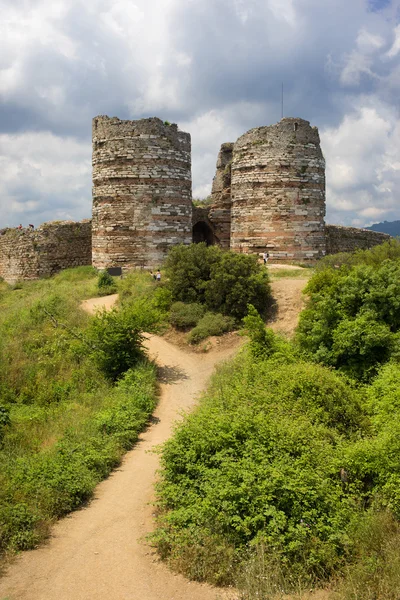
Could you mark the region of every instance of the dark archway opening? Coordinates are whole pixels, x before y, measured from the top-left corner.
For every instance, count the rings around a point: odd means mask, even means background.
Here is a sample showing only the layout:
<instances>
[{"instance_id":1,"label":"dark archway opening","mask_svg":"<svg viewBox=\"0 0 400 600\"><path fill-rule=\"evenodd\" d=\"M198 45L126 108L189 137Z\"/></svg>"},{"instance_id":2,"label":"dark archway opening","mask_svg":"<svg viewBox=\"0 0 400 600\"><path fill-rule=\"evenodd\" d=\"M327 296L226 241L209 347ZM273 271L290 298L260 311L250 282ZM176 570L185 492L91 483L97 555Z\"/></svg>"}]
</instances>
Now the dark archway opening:
<instances>
[{"instance_id":1,"label":"dark archway opening","mask_svg":"<svg viewBox=\"0 0 400 600\"><path fill-rule=\"evenodd\" d=\"M204 221L200 221L195 224L193 228L193 243L206 242L207 246L215 244L215 238L212 230L210 226Z\"/></svg>"}]
</instances>

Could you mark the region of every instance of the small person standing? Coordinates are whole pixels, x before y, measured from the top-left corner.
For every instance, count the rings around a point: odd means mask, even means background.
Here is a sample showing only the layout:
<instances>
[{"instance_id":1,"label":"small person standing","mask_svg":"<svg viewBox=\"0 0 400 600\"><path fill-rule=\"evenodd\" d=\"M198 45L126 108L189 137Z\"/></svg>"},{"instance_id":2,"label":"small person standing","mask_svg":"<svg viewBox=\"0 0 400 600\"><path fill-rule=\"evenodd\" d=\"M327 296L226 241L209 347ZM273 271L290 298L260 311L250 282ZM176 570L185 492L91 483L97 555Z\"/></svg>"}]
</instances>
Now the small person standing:
<instances>
[{"instance_id":1,"label":"small person standing","mask_svg":"<svg viewBox=\"0 0 400 600\"><path fill-rule=\"evenodd\" d=\"M159 282L161 281L161 274L160 270L157 270L156 275L156 281Z\"/></svg>"},{"instance_id":2,"label":"small person standing","mask_svg":"<svg viewBox=\"0 0 400 600\"><path fill-rule=\"evenodd\" d=\"M264 252L263 256L264 264L268 264L267 263L269 259L269 254L268 252Z\"/></svg>"}]
</instances>

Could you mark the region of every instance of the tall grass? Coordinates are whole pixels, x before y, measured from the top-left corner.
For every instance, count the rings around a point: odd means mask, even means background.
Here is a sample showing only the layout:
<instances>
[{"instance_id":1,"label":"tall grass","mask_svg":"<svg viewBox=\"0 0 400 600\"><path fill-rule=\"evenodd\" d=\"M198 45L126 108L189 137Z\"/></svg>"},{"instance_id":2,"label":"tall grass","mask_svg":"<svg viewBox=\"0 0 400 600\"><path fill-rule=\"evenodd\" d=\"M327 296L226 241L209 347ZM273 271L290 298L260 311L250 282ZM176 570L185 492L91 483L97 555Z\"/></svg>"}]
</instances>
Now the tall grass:
<instances>
[{"instance_id":1,"label":"tall grass","mask_svg":"<svg viewBox=\"0 0 400 600\"><path fill-rule=\"evenodd\" d=\"M0 554L33 547L45 537L52 522L89 499L96 484L118 464L122 455L136 440L154 408L156 400L155 371L143 356L119 337L124 333L114 328L113 319L92 318L80 309L82 299L97 295L97 272L90 267L81 267L62 272L54 278L20 284L14 288L0 282L0 360L1 364L0 407L3 418L0 424ZM137 363L121 375L116 383L109 379L96 358L108 348L93 345L93 332L100 328L111 341L117 356L119 344L124 344L126 367ZM129 317L133 317L136 328L139 321L132 305L130 313L122 314L130 332ZM150 323L150 311L145 316Z\"/></svg>"}]
</instances>

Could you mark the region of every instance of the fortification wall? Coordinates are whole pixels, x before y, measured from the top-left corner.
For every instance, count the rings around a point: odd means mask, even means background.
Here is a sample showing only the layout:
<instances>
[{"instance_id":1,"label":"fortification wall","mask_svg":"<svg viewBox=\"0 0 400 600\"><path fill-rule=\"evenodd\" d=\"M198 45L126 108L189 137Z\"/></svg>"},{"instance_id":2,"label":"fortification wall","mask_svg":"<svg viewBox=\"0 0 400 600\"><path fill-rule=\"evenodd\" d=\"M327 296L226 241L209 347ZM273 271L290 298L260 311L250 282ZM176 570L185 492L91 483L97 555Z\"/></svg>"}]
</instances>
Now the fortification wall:
<instances>
[{"instance_id":1,"label":"fortification wall","mask_svg":"<svg viewBox=\"0 0 400 600\"><path fill-rule=\"evenodd\" d=\"M324 226L325 204L325 162L321 151L318 130L303 119L285 118L275 125L253 129L240 137L234 145L232 165L231 194L232 201L231 216L231 249L237 252L254 253L259 254L267 248L273 260L314 261L324 255L326 247Z\"/></svg>"},{"instance_id":2,"label":"fortification wall","mask_svg":"<svg viewBox=\"0 0 400 600\"><path fill-rule=\"evenodd\" d=\"M209 209L209 218L213 225L214 233L217 242L222 248L226 250L230 248L231 218L231 168L234 143L223 143L218 155L216 169L216 174L213 180L212 189L212 203Z\"/></svg>"},{"instance_id":3,"label":"fortification wall","mask_svg":"<svg viewBox=\"0 0 400 600\"><path fill-rule=\"evenodd\" d=\"M335 254L339 252L351 252L358 249L368 249L391 239L389 234L363 229L333 225L326 225L327 254Z\"/></svg>"},{"instance_id":4,"label":"fortification wall","mask_svg":"<svg viewBox=\"0 0 400 600\"><path fill-rule=\"evenodd\" d=\"M189 134L179 131L176 125L167 125L157 118L144 119L136 121L125 121L105 116L93 118L93 247L92 251L93 265L98 268L117 266L127 269L135 267L158 266L171 246L181 243L190 244L192 235L191 226L192 213L191 190L191 143Z\"/></svg>"},{"instance_id":5,"label":"fortification wall","mask_svg":"<svg viewBox=\"0 0 400 600\"><path fill-rule=\"evenodd\" d=\"M68 221L43 223L37 230L26 229L5 229L0 236L0 276L9 283L14 283L19 280L31 280L53 275L59 271L66 268L91 264L91 220L84 220L80 222L72 222Z\"/></svg>"}]
</instances>

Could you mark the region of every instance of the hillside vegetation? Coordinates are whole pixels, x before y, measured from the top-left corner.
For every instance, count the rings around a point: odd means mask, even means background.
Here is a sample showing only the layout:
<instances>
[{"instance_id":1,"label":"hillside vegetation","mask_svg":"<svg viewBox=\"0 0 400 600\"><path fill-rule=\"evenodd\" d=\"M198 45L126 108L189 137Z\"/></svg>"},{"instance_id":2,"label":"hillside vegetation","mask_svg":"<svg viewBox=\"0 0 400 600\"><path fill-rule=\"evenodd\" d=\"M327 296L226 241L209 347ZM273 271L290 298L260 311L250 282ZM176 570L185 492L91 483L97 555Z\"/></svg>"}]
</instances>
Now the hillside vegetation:
<instances>
[{"instance_id":1,"label":"hillside vegetation","mask_svg":"<svg viewBox=\"0 0 400 600\"><path fill-rule=\"evenodd\" d=\"M0 552L32 548L47 534L49 526L55 519L78 507L89 499L96 484L118 464L123 453L130 448L145 425L156 404L155 369L146 359L142 345L142 330L151 328L158 318L156 309L139 298L126 303L122 309L90 317L79 309L80 300L97 295L101 280L89 266L65 271L51 279L9 286L4 283L0 284L0 355L1 370L0 391Z\"/></svg>"},{"instance_id":2,"label":"hillside vegetation","mask_svg":"<svg viewBox=\"0 0 400 600\"><path fill-rule=\"evenodd\" d=\"M200 245L193 247L175 247L169 256L166 282L156 283L148 273L132 272L120 281L88 267L67 270L50 279L9 285L0 282L0 553L31 548L46 536L51 522L86 502L91 496L95 485L118 464L124 452L131 447L146 424L156 404L156 367L147 361L143 346L143 331L151 332L165 326L169 319L179 327L195 326L190 335L194 344L210 335L218 335L235 327L250 301L262 306L269 297L268 277L253 258L234 255ZM113 293L119 291L119 306L109 312L103 311L92 318L80 309L82 299ZM182 294L193 299L195 304L178 303Z\"/></svg>"},{"instance_id":3,"label":"hillside vegetation","mask_svg":"<svg viewBox=\"0 0 400 600\"><path fill-rule=\"evenodd\" d=\"M400 278L400 243L394 242L347 258L333 257L322 264L308 285L309 298L295 340L290 342L272 334L252 306L243 322L251 341L241 355L218 372L196 411L187 416L163 449L161 479L158 488L158 530L152 538L161 556L174 568L192 578L223 585L232 583L240 589L242 599L271 598L330 583L334 599L372 600L397 599L400 586L400 494L400 375L398 365L398 289Z\"/></svg>"},{"instance_id":4,"label":"hillside vegetation","mask_svg":"<svg viewBox=\"0 0 400 600\"><path fill-rule=\"evenodd\" d=\"M210 336L216 336L232 330L240 326L241 319L246 315L248 303L255 306L259 313L265 316L270 308L272 299L267 270L258 264L257 257L252 255L236 254L232 252L225 252L216 246L207 247L205 242L188 246L180 245L171 249L165 263L166 277L166 286L164 290L164 297L169 297L169 323L178 330L188 331L187 340L190 344L196 344Z\"/></svg>"}]
</instances>

